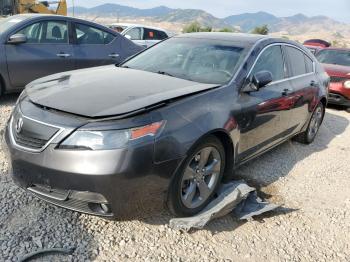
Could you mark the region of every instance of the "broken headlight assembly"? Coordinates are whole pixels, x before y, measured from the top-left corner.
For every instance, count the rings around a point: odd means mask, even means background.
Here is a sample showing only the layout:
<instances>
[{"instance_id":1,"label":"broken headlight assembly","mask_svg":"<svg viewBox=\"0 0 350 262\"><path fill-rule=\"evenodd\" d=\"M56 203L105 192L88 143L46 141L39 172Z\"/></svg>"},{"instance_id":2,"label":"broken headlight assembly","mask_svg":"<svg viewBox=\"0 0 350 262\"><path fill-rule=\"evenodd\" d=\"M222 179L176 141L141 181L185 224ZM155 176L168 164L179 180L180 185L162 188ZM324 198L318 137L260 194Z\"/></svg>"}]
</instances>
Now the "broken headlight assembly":
<instances>
[{"instance_id":1,"label":"broken headlight assembly","mask_svg":"<svg viewBox=\"0 0 350 262\"><path fill-rule=\"evenodd\" d=\"M130 142L136 141L149 136L155 136L160 133L163 128L165 124L165 121L160 121L144 126L130 129L120 130L106 130L100 131L78 130L74 132L67 138L57 147L60 149L83 150L108 150L124 148L128 146Z\"/></svg>"}]
</instances>

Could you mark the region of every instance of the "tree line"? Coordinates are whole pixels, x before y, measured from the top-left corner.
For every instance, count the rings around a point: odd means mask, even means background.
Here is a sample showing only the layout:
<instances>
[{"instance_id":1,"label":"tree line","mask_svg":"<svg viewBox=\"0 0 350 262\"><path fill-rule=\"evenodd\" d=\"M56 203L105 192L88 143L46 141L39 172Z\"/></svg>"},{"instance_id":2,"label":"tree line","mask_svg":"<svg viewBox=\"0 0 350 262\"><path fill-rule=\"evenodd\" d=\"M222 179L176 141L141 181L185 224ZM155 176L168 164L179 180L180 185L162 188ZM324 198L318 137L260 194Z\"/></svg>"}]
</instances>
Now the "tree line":
<instances>
[{"instance_id":1,"label":"tree line","mask_svg":"<svg viewBox=\"0 0 350 262\"><path fill-rule=\"evenodd\" d=\"M206 26L202 26L199 22L195 21L188 25L183 28L183 33L202 32L215 32L213 31L220 32L230 32L232 33L239 32L239 30L232 28L227 27L216 30L215 31L212 27ZM268 35L269 31L269 29L267 25L263 25L261 26L256 27L250 32L253 34L255 34Z\"/></svg>"}]
</instances>

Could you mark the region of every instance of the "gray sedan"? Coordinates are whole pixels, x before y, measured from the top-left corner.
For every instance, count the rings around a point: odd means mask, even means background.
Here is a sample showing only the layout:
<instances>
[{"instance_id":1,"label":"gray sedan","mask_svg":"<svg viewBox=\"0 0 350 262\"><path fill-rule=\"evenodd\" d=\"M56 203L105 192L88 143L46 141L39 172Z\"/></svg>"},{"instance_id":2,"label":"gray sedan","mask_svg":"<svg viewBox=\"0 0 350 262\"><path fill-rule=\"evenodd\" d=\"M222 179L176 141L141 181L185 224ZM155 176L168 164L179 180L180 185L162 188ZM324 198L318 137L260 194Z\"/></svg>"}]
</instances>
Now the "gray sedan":
<instances>
[{"instance_id":1,"label":"gray sedan","mask_svg":"<svg viewBox=\"0 0 350 262\"><path fill-rule=\"evenodd\" d=\"M0 20L0 85L1 93L17 92L24 88L26 84L38 78L46 76L55 73L77 69L112 64L117 64L140 51L144 48L135 44L113 30L97 24L79 19L61 16L30 14L25 15L17 15Z\"/></svg>"}]
</instances>

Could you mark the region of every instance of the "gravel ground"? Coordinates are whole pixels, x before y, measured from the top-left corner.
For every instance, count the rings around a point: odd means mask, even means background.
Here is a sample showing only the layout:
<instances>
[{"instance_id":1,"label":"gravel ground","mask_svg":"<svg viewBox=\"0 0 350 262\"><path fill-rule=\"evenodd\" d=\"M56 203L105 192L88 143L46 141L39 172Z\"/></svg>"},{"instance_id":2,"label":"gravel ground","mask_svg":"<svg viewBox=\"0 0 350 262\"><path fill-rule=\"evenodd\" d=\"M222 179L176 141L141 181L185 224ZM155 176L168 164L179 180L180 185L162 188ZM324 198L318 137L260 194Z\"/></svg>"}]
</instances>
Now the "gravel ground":
<instances>
[{"instance_id":1,"label":"gravel ground","mask_svg":"<svg viewBox=\"0 0 350 262\"><path fill-rule=\"evenodd\" d=\"M162 208L157 215L144 214L131 221L108 221L103 219L80 214L55 207L33 197L14 185L8 173L8 165L1 149L0 156L0 259L16 261L25 254L43 248L76 246L73 256L57 256L45 257L53 261L82 261L86 260L107 261L349 261L350 249L350 114L336 109L328 109L324 124L314 144L306 146L293 142L288 142L239 169L236 175L247 180L250 184L259 188L260 192L272 202L283 203L285 207L251 222L240 222L229 216L213 221L203 230L187 233L183 233L169 229L167 224L171 216ZM2 131L16 99L16 96L7 96L0 100L0 128Z\"/></svg>"}]
</instances>

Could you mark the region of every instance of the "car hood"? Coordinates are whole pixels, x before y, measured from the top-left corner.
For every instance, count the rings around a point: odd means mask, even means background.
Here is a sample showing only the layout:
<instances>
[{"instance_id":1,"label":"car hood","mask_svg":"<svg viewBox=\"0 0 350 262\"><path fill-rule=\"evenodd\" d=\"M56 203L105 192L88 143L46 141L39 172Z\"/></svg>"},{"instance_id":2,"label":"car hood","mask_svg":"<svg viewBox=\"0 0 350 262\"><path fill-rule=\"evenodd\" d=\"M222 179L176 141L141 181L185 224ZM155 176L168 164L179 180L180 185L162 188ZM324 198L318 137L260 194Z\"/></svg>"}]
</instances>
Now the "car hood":
<instances>
[{"instance_id":1,"label":"car hood","mask_svg":"<svg viewBox=\"0 0 350 262\"><path fill-rule=\"evenodd\" d=\"M350 66L346 66L331 64L322 64L327 73L331 76L335 76L348 77L350 78Z\"/></svg>"},{"instance_id":2,"label":"car hood","mask_svg":"<svg viewBox=\"0 0 350 262\"><path fill-rule=\"evenodd\" d=\"M159 74L132 69L120 68L113 65L79 70L61 73L42 78L34 81L27 85L26 90L29 99L35 104L77 115L95 118L99 117L114 116L127 114L165 101L216 87L218 85L199 83Z\"/></svg>"}]
</instances>

